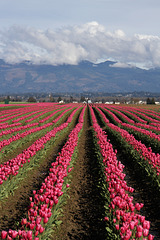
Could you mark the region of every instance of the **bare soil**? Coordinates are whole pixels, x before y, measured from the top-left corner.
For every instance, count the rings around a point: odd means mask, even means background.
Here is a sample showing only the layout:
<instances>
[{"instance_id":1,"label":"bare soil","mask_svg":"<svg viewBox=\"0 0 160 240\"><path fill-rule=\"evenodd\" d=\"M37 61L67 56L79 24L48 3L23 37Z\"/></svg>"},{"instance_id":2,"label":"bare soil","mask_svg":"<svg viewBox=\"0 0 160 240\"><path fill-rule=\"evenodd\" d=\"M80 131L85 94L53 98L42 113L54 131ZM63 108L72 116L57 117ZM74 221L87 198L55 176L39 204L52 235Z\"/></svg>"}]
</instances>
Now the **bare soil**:
<instances>
[{"instance_id":1,"label":"bare soil","mask_svg":"<svg viewBox=\"0 0 160 240\"><path fill-rule=\"evenodd\" d=\"M106 234L104 218L104 200L100 193L100 189L97 187L99 179L99 174L97 157L93 143L93 139L88 113L87 113L85 117L84 129L79 141L78 148L79 152L77 160L73 171L72 182L70 185L70 191L68 192L70 197L67 202L63 210L63 216L62 220L63 222L60 226L55 232L52 239L57 240L67 240L71 239L86 240L101 240L107 239Z\"/></svg>"}]
</instances>

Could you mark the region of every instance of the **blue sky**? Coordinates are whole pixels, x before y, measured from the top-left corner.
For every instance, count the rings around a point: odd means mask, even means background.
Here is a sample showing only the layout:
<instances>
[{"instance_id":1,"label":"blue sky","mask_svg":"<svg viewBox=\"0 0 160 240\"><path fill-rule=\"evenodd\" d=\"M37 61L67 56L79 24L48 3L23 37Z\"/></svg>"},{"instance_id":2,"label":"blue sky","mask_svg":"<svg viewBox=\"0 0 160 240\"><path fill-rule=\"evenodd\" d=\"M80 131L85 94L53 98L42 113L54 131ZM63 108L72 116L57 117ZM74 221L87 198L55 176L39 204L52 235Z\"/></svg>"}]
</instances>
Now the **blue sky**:
<instances>
[{"instance_id":1,"label":"blue sky","mask_svg":"<svg viewBox=\"0 0 160 240\"><path fill-rule=\"evenodd\" d=\"M95 62L101 59L112 59L118 61L120 66L124 66L124 64L130 64L148 67L160 66L160 30L159 26L160 20L160 0L82 0L80 1L72 0L2 0L0 2L0 57L9 62L28 60L32 61L36 63L41 62L55 64L69 63L76 64L80 61L86 59Z\"/></svg>"}]
</instances>

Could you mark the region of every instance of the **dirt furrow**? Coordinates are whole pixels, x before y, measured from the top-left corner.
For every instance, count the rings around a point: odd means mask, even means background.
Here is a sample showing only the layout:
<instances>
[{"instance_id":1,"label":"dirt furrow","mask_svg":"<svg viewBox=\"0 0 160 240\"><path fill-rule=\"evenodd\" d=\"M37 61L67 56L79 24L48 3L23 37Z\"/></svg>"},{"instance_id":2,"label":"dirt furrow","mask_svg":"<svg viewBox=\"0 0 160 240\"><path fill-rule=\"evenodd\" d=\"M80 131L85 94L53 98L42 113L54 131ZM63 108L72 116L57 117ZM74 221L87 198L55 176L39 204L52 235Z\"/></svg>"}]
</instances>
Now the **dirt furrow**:
<instances>
[{"instance_id":1,"label":"dirt furrow","mask_svg":"<svg viewBox=\"0 0 160 240\"><path fill-rule=\"evenodd\" d=\"M79 151L77 160L73 171L72 182L70 185L70 189L68 193L70 197L69 198L63 210L63 216L62 220L63 222L60 226L55 232L52 239L57 240L67 240L72 239L85 240L93 239L91 240L101 239L105 240L105 224L103 220L104 218L104 200L101 196L101 190L97 187L99 180L100 174L98 166L97 156L95 150L93 142L93 137L91 129L89 122L88 112L85 117L84 129L79 141L78 148Z\"/></svg>"}]
</instances>

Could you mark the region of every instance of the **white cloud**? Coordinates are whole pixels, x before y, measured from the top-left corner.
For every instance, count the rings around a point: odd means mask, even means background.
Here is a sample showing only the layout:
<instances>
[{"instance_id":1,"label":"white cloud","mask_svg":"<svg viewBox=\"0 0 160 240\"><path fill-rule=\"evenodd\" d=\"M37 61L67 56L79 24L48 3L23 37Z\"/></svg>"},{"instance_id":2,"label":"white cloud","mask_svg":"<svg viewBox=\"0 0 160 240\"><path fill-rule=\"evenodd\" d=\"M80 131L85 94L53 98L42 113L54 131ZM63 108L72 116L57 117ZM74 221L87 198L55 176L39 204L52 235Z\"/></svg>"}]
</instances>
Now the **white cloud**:
<instances>
[{"instance_id":1,"label":"white cloud","mask_svg":"<svg viewBox=\"0 0 160 240\"><path fill-rule=\"evenodd\" d=\"M160 38L157 36L136 34L129 38L123 31L119 29L114 32L107 31L104 26L94 21L82 25L65 27L59 29L55 31L50 29L46 30L42 30L31 28L17 26L13 26L7 30L0 31L0 58L11 63L17 63L24 60L28 60L34 63L46 63L54 65L63 64L76 64L82 60L88 60L96 63L99 59L112 59L118 62L119 66L123 67L126 64L132 63L132 65L139 63L141 66L148 67L160 67Z\"/></svg>"},{"instance_id":2,"label":"white cloud","mask_svg":"<svg viewBox=\"0 0 160 240\"><path fill-rule=\"evenodd\" d=\"M113 64L108 65L111 67L115 67L118 68L116 67L121 68L131 68L136 66L134 66L129 64L117 62Z\"/></svg>"}]
</instances>

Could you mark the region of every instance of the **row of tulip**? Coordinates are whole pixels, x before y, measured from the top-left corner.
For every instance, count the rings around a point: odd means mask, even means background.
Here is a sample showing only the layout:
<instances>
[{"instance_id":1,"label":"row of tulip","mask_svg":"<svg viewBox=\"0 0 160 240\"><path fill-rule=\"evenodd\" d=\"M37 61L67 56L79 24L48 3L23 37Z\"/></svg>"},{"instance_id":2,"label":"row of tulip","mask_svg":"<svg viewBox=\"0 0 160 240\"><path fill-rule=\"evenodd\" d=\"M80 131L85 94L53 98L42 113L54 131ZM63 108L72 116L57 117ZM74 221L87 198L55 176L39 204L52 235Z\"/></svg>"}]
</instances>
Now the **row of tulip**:
<instances>
[{"instance_id":1,"label":"row of tulip","mask_svg":"<svg viewBox=\"0 0 160 240\"><path fill-rule=\"evenodd\" d=\"M153 119L160 119L160 115L159 117L158 113L159 115L158 111L155 115L155 111L153 114L153 112L149 113L146 111L139 112L139 110L138 112L135 108L134 112L136 110L136 112L140 114L143 113L144 115L143 116L147 115L145 116L150 117L151 117L150 120L152 123L152 119L154 121ZM140 119L140 122L146 123L146 125L148 121L144 120L132 112L130 111L124 111L127 112L131 115L138 119Z\"/></svg>"},{"instance_id":2,"label":"row of tulip","mask_svg":"<svg viewBox=\"0 0 160 240\"><path fill-rule=\"evenodd\" d=\"M26 124L28 122L34 121L33 120L37 119L42 116L46 114L47 113L51 112L57 109L59 107L57 106L52 106L54 107L50 107L42 109L38 111L34 111L34 112L29 114L16 119L11 122L16 122L25 120ZM33 116L33 117L26 120L25 119L31 116L34 115L36 116ZM23 115L23 112L22 113Z\"/></svg>"},{"instance_id":3,"label":"row of tulip","mask_svg":"<svg viewBox=\"0 0 160 240\"><path fill-rule=\"evenodd\" d=\"M114 111L118 109L119 111L119 115L121 111L130 115L137 121L141 123L147 124L149 121L151 125L153 123L151 122L158 123L159 116L158 115L158 111L156 114L152 112L153 113L149 113L146 111L141 109L141 110L136 109L138 108L134 108L128 107L126 111L126 107L119 107L111 106L113 107L108 107L106 108ZM124 114L123 117L125 118ZM122 117L122 114L121 115ZM126 119L127 121L127 118Z\"/></svg>"},{"instance_id":4,"label":"row of tulip","mask_svg":"<svg viewBox=\"0 0 160 240\"><path fill-rule=\"evenodd\" d=\"M67 107L63 108L64 109L61 108L55 111L46 117L40 120L39 119L39 123L43 123L47 121L51 118L56 114L61 111L62 111Z\"/></svg>"},{"instance_id":5,"label":"row of tulip","mask_svg":"<svg viewBox=\"0 0 160 240\"><path fill-rule=\"evenodd\" d=\"M139 123L147 124L147 121L141 118L132 112L127 110L124 110L123 108L123 112L127 114L133 118L135 122L141 122Z\"/></svg>"},{"instance_id":6,"label":"row of tulip","mask_svg":"<svg viewBox=\"0 0 160 240\"><path fill-rule=\"evenodd\" d=\"M68 140L64 146L56 159L56 161L51 164L49 175L45 179L41 187L38 191L33 190L33 197L30 197L30 204L28 209L28 213L26 217L22 219L21 224L22 225L21 229L17 230L1 231L1 238L10 240L13 239L19 239L30 240L35 239L33 240L45 239L45 232L47 228L47 224L53 217L55 208L59 201L59 199L63 194L63 189L67 187L68 189L69 184L64 185L65 180L67 176L71 171L70 164L76 147L78 143L79 134L82 129L83 125L83 119L85 108L84 108L81 113L79 118L79 122L72 131L69 135Z\"/></svg>"},{"instance_id":7,"label":"row of tulip","mask_svg":"<svg viewBox=\"0 0 160 240\"><path fill-rule=\"evenodd\" d=\"M72 121L73 117L76 112L80 107L80 106L74 110L68 118L66 122L62 124L58 127L56 127L52 130L50 131L39 139L37 140L30 146L15 158L10 160L5 163L0 165L0 185L2 184L5 179L5 182L10 175L14 175L14 176L18 174L19 167L23 167L23 164L27 162L28 161L29 162L31 157L36 154L36 152L42 150L40 149L44 148L44 145L48 140L49 142L52 137L55 137L55 134L68 126L68 123ZM40 127L33 129L31 129L33 132L38 131L43 129L47 127L52 125L52 123L48 123ZM65 112L64 110L63 114L63 116ZM29 130L28 132L30 132L30 130Z\"/></svg>"},{"instance_id":8,"label":"row of tulip","mask_svg":"<svg viewBox=\"0 0 160 240\"><path fill-rule=\"evenodd\" d=\"M113 117L115 122L121 124L122 126L130 128L134 130L142 133L152 138L154 138L158 140L158 141L160 140L160 136L157 134L156 134L159 129L160 131L160 128L158 127L154 127L150 125L139 123L134 122L127 120L132 124L124 123L120 120L118 119L117 118L113 112L111 112L108 110L101 107L102 109L107 110L108 114L109 114ZM151 131L147 131L146 128L149 128L151 130L155 130L156 133L155 133ZM120 115L122 116L121 113ZM124 118L124 113L123 116ZM120 111L119 112L120 114ZM106 123L106 120L105 121Z\"/></svg>"},{"instance_id":9,"label":"row of tulip","mask_svg":"<svg viewBox=\"0 0 160 240\"><path fill-rule=\"evenodd\" d=\"M64 114L68 112L71 108L69 109L67 109L62 112L57 118L52 121L53 123L57 123L62 117Z\"/></svg>"},{"instance_id":10,"label":"row of tulip","mask_svg":"<svg viewBox=\"0 0 160 240\"><path fill-rule=\"evenodd\" d=\"M25 137L28 135L29 135L36 132L41 131L41 130L46 128L52 125L54 123L49 123L45 124L42 126L37 127L27 130L24 132L19 134L18 132L16 135L12 136L8 139L3 139L5 140L0 141L0 152L1 150L4 146L10 145L13 141L16 141Z\"/></svg>"},{"instance_id":11,"label":"row of tulip","mask_svg":"<svg viewBox=\"0 0 160 240\"><path fill-rule=\"evenodd\" d=\"M118 114L122 119L123 117L123 121L124 121L131 124L135 124L135 121L134 121L130 118L125 115L125 114L120 111L114 109L114 112Z\"/></svg>"},{"instance_id":12,"label":"row of tulip","mask_svg":"<svg viewBox=\"0 0 160 240\"><path fill-rule=\"evenodd\" d=\"M147 119L148 120L144 120L138 116L136 115L138 114L142 114L136 111L135 110L135 114L132 112L124 111L126 112L138 119L140 120L139 122L135 123L135 125L152 130L159 131L160 131L160 125L159 121L155 120L157 121L154 120L155 117L159 118L158 113L157 114L153 114L152 112L151 116L154 118L148 118L149 117L146 112L143 112L143 117L147 117Z\"/></svg>"},{"instance_id":13,"label":"row of tulip","mask_svg":"<svg viewBox=\"0 0 160 240\"><path fill-rule=\"evenodd\" d=\"M23 116L18 119L17 118L15 122L17 123L8 124L8 122L6 122L0 125L0 129L13 128L13 127L22 125L22 122L17 122L23 120L24 120L29 116L24 115L26 116ZM36 124L43 123L45 122L55 115L57 112L62 111L64 110L60 108L59 110L56 110L58 108L54 108L55 111L53 113L46 117L40 120L36 123L33 124ZM36 114L41 111L36 111L33 113L30 114L33 115L31 114ZM38 116L35 118L30 120L29 122L33 121L34 120L37 118L38 118ZM46 111L45 112L46 114ZM48 111L47 112L48 114Z\"/></svg>"},{"instance_id":14,"label":"row of tulip","mask_svg":"<svg viewBox=\"0 0 160 240\"><path fill-rule=\"evenodd\" d=\"M134 124L137 126L140 126L142 128L148 129L152 131L159 132L160 132L160 124L155 123L155 124L150 125L144 124L146 125L139 123Z\"/></svg>"},{"instance_id":15,"label":"row of tulip","mask_svg":"<svg viewBox=\"0 0 160 240\"><path fill-rule=\"evenodd\" d=\"M143 112L140 113L136 110L132 110L134 113L140 115L141 118L141 116L147 121L152 122L159 123L159 120L156 119L149 116L145 113L141 113Z\"/></svg>"},{"instance_id":16,"label":"row of tulip","mask_svg":"<svg viewBox=\"0 0 160 240\"><path fill-rule=\"evenodd\" d=\"M103 118L105 122L105 123L109 123L109 121L106 116L101 110L100 108L98 108L95 104L94 108L97 109ZM115 115L113 116L112 114L113 118ZM105 108L101 108L103 109ZM118 120L118 119L117 118L117 120ZM119 123L120 123L120 122L119 121Z\"/></svg>"},{"instance_id":17,"label":"row of tulip","mask_svg":"<svg viewBox=\"0 0 160 240\"><path fill-rule=\"evenodd\" d=\"M43 110L47 109L51 107L55 107L53 106L57 107L57 104L53 103L37 103L35 104L23 104L15 105L14 104L14 108L5 109L6 110L1 110L0 112L0 116L3 115L18 113L18 112L21 113L30 111L30 112L34 111ZM0 103L0 107L2 106ZM17 105L17 108L15 108L16 107ZM13 105L11 106L13 107Z\"/></svg>"},{"instance_id":18,"label":"row of tulip","mask_svg":"<svg viewBox=\"0 0 160 240\"><path fill-rule=\"evenodd\" d=\"M143 108L139 106L138 108L138 106L134 107L128 106L125 105L125 107L121 105L117 106L119 105L112 105L112 108L122 110L124 109L130 111L134 111L135 110L140 113L151 114L155 114L155 111L153 110L147 109L149 108L144 108L144 105ZM156 112L156 115L160 115L160 113L158 112Z\"/></svg>"},{"instance_id":19,"label":"row of tulip","mask_svg":"<svg viewBox=\"0 0 160 240\"><path fill-rule=\"evenodd\" d=\"M0 184L2 184L5 179L5 182L10 175L14 175L14 176L18 174L18 171L20 167L23 167L23 164L27 163L26 162L26 161L30 161L29 159L34 155L35 155L37 151L41 150L44 146L44 143L49 140L50 140L51 137L55 136L56 132L60 131L61 130L68 125L65 123L60 126L52 130L44 136L37 140L30 146L25 150L14 158L9 160L3 164L0 165ZM46 125L49 126L52 124L50 123ZM42 128L41 126L40 128Z\"/></svg>"},{"instance_id":20,"label":"row of tulip","mask_svg":"<svg viewBox=\"0 0 160 240\"><path fill-rule=\"evenodd\" d=\"M144 120L132 112L130 112L126 110L124 110L123 108L120 110L134 118L134 122L131 121L133 120L131 120L126 116L119 111L118 112L116 111L121 117L127 121L126 123L128 123L128 122L133 125L135 125L139 127L152 130L159 131L160 131L160 126L158 122L154 123L156 122L153 123L151 121L149 126L147 123L147 122L148 121ZM151 124L155 125L153 127ZM144 116L146 115L144 114L143 114ZM113 112L112 115L114 114ZM115 113L115 110L114 111Z\"/></svg>"},{"instance_id":21,"label":"row of tulip","mask_svg":"<svg viewBox=\"0 0 160 240\"><path fill-rule=\"evenodd\" d=\"M18 122L20 123L8 124L7 122L0 125L0 130L3 129L11 128L16 127L22 125L22 123Z\"/></svg>"},{"instance_id":22,"label":"row of tulip","mask_svg":"<svg viewBox=\"0 0 160 240\"><path fill-rule=\"evenodd\" d=\"M16 111L13 113L14 112L10 113L6 114L8 113L2 113L1 111L0 115L0 119L3 118L5 118L9 116L14 115Z\"/></svg>"},{"instance_id":23,"label":"row of tulip","mask_svg":"<svg viewBox=\"0 0 160 240\"><path fill-rule=\"evenodd\" d=\"M149 131L145 129L140 128L126 123L122 123L121 125L125 127L129 128L133 130L144 134L145 135L149 136L151 138L158 139L156 140L160 141L160 135L153 133L155 132Z\"/></svg>"},{"instance_id":24,"label":"row of tulip","mask_svg":"<svg viewBox=\"0 0 160 240\"><path fill-rule=\"evenodd\" d=\"M66 122L69 123L71 123L74 115L76 111L77 111L81 108L81 104L80 106L77 107L79 108L75 108L68 118ZM83 112L84 114L84 111ZM82 114L82 116L83 116L83 115Z\"/></svg>"},{"instance_id":25,"label":"row of tulip","mask_svg":"<svg viewBox=\"0 0 160 240\"><path fill-rule=\"evenodd\" d=\"M149 163L156 173L158 177L160 173L160 155L158 152L157 154L151 151L153 150L149 147L148 149L145 145L146 144L142 144L141 141L136 140L134 136L133 135L128 133L126 130L122 129L119 127L111 123L106 122L107 126L109 127L115 131L119 132L124 139L131 145L134 147L134 148L141 156L143 158ZM104 119L103 119L104 121L106 120Z\"/></svg>"},{"instance_id":26,"label":"row of tulip","mask_svg":"<svg viewBox=\"0 0 160 240\"><path fill-rule=\"evenodd\" d=\"M116 126L110 123L110 124L107 125L112 129L120 133L123 138L125 138L125 139L129 144L133 146L135 150L137 150L141 156L142 157L151 165L154 171L156 171L156 172L159 177L160 171L160 155L158 152L157 154L151 151L153 150L149 147L148 148L144 145L146 144L142 144L141 141L136 140L133 135L128 133L127 131Z\"/></svg>"},{"instance_id":27,"label":"row of tulip","mask_svg":"<svg viewBox=\"0 0 160 240\"><path fill-rule=\"evenodd\" d=\"M0 137L6 135L11 134L15 132L30 128L38 125L40 123L30 123L32 124L28 124L24 126L21 126L14 128L13 127L7 130L3 131L0 132ZM13 125L16 126L18 125Z\"/></svg>"},{"instance_id":28,"label":"row of tulip","mask_svg":"<svg viewBox=\"0 0 160 240\"><path fill-rule=\"evenodd\" d=\"M16 111L17 109L12 109L10 114L9 115L11 116L5 117L5 114L3 119L0 119L0 122L5 122L11 120L13 121L11 122L17 122L25 119L35 114L36 114L36 115L38 119L37 113L42 112L46 112L50 110L51 111L57 108L58 107L54 105L48 106L46 108L45 104L44 107L43 107L38 110L36 106L31 107L21 108ZM4 115L0 116L3 117L3 116Z\"/></svg>"},{"instance_id":29,"label":"row of tulip","mask_svg":"<svg viewBox=\"0 0 160 240\"><path fill-rule=\"evenodd\" d=\"M3 139L5 140L0 141L0 152L3 147L8 145L14 141L16 141L25 137L28 135L32 134L30 133L36 133L34 132L40 131L50 126L54 123L58 122L64 115L68 110L64 110L66 111L63 111L61 115L59 116L54 120L53 119L53 123L48 123L38 127L30 129L29 131L27 127L27 130L25 132L21 133L17 133L16 135L12 136L8 139ZM33 127L37 125L38 125L38 123L34 123L27 126L32 127ZM23 126L22 128L21 126L19 130L23 130L26 129L26 126ZM15 132L14 129L12 129L9 131L7 132L13 132L11 133Z\"/></svg>"},{"instance_id":30,"label":"row of tulip","mask_svg":"<svg viewBox=\"0 0 160 240\"><path fill-rule=\"evenodd\" d=\"M41 118L39 117L44 116L50 112L54 111L50 109L51 110L46 110L39 114L37 114L33 117L26 120L25 119L25 123L27 123L35 120Z\"/></svg>"},{"instance_id":31,"label":"row of tulip","mask_svg":"<svg viewBox=\"0 0 160 240\"><path fill-rule=\"evenodd\" d=\"M69 110L74 108L74 107L73 103L71 106L71 104L67 104L66 106L61 106L61 105L53 109L57 109L57 108L59 109L55 111L48 116L40 120L39 119L39 123L42 123L48 120L54 116L54 115L60 111L63 111L62 114L60 114L57 118L52 121L52 122L56 123L56 122L60 120L58 119L61 119L65 113L69 111ZM37 118L35 116L35 118L31 120L31 121ZM71 119L73 118L71 117L70 117ZM77 107L76 104L75 106ZM63 109L61 108L63 107ZM26 120L25 122L27 122Z\"/></svg>"},{"instance_id":32,"label":"row of tulip","mask_svg":"<svg viewBox=\"0 0 160 240\"><path fill-rule=\"evenodd\" d=\"M110 214L105 217L105 221L110 221L113 217L113 223L117 231L119 232L121 239L127 240L130 239L146 239L151 240L155 237L149 233L150 225L149 221L145 220L145 216L137 213L144 205L141 203L133 203L133 197L129 195L135 190L133 188L129 187L124 179L125 175L123 172L124 165L119 161L118 161L116 156L117 150L114 151L111 143L108 141L106 133L100 127L97 123L94 113L93 109L90 107L91 116L94 130L96 134L101 153L103 157L104 170L106 178L106 181L108 185L108 189L110 196L110 203L109 207L112 214L112 218L110 218Z\"/></svg>"},{"instance_id":33,"label":"row of tulip","mask_svg":"<svg viewBox=\"0 0 160 240\"><path fill-rule=\"evenodd\" d=\"M102 106L100 106L100 108L109 114L115 123L121 124L122 122L113 112L107 109ZM99 111L99 108L98 109ZM107 121L106 120L106 122L107 122Z\"/></svg>"},{"instance_id":34,"label":"row of tulip","mask_svg":"<svg viewBox=\"0 0 160 240\"><path fill-rule=\"evenodd\" d=\"M155 111L149 110L140 109L142 110L140 111L156 119L160 119L160 113L158 112L157 111L155 115Z\"/></svg>"},{"instance_id":35,"label":"row of tulip","mask_svg":"<svg viewBox=\"0 0 160 240\"><path fill-rule=\"evenodd\" d=\"M101 152L104 158L108 157L105 163L104 159L106 179L108 179L108 190L110 194L111 198L110 208L113 214L113 222L122 239L131 239L135 233L135 238L139 239L140 237L144 239L153 239L153 235L149 234L149 229L150 223L144 219L145 217L135 213L136 210L139 210L142 204L133 204L132 197L127 198L129 192L132 193L133 189L128 187L125 182L123 176L124 176L121 170L123 170L123 165L119 162L113 161L113 163L111 158L116 161L116 155L112 155L112 151L116 154L116 151L114 152L112 146L107 139L107 137L100 127L98 126L97 121L94 115L92 115L92 119L94 123L94 128L97 133L97 137L99 140L100 147L106 145ZM40 190L36 192L35 190L33 193L34 198L30 198L31 203L29 209L28 216L22 220L22 227L20 230L16 230L2 231L1 236L2 239L36 239L34 240L42 239L46 239L44 234L47 230L47 223L51 220L54 213L55 206L58 206L59 199L63 191L62 187L59 191L59 185L54 185L48 189L47 184L51 183L56 184L53 179L53 181L48 177L45 181ZM95 107L109 127L117 131L118 126L115 126L115 129L106 117L106 115L99 108ZM58 159L58 164L54 166L54 172L51 171L49 176L56 172L57 174L57 180L60 174L55 171L61 163ZM83 123L83 115L86 107L84 107L81 114L79 119L79 123ZM139 152L142 156L142 158L146 158L150 155L143 155L147 152L142 153L139 149ZM55 114L51 113L50 115L43 119L47 120ZM26 157L26 163L30 161L31 154L28 159ZM66 123L73 121L69 117ZM52 199L47 200L49 195L52 195ZM54 195L52 194L52 190L57 193ZM122 190L119 186L121 183L123 188ZM69 115L73 115L76 109ZM106 110L112 113L112 116L115 116L113 112ZM119 126L123 125L121 120ZM70 186L65 183L66 188ZM109 215L104 219L108 220ZM153 152L150 148L148 152ZM9 178L12 178L12 175L9 175ZM66 112L70 111L69 107ZM114 118L115 122L116 122L116 117ZM160 158L156 160L159 162ZM19 165L19 169L22 164ZM115 176L117 172L118 176ZM63 183L61 187L65 185ZM77 110L81 107L80 105ZM152 155L153 159L155 157ZM126 204L125 206L122 204ZM130 235L132 231L132 235Z\"/></svg>"},{"instance_id":36,"label":"row of tulip","mask_svg":"<svg viewBox=\"0 0 160 240\"><path fill-rule=\"evenodd\" d=\"M34 109L30 108L25 108L27 109L21 109L21 111L19 111L19 112L15 114L15 109L12 109L12 112L10 116L0 119L0 122L5 122L11 120L15 118L17 118L23 114L31 113L30 112Z\"/></svg>"},{"instance_id":37,"label":"row of tulip","mask_svg":"<svg viewBox=\"0 0 160 240\"><path fill-rule=\"evenodd\" d=\"M16 117L18 117L22 115L22 113L17 113L19 114L15 114L11 116L6 118L0 119L0 123L3 122L9 121L10 120Z\"/></svg>"},{"instance_id":38,"label":"row of tulip","mask_svg":"<svg viewBox=\"0 0 160 240\"><path fill-rule=\"evenodd\" d=\"M136 124L136 122L131 119L121 112L122 110L120 108L120 111L117 111L117 110L113 108L113 109L110 107L104 108L103 106L103 109L109 113L109 114L113 116L113 117L116 122L121 124L121 123L125 122L129 123L128 122L131 124ZM118 115L119 116L123 119L121 120L114 114L117 113ZM138 120L141 122L142 124L142 122L145 123L142 121L141 120L141 119ZM127 111L123 111L123 112L127 113ZM138 117L136 114L134 115ZM148 122L146 121L145 121L146 123Z\"/></svg>"},{"instance_id":39,"label":"row of tulip","mask_svg":"<svg viewBox=\"0 0 160 240\"><path fill-rule=\"evenodd\" d=\"M35 111L30 113L26 115L22 114L24 115L20 117L13 120L12 119L12 123L14 123L25 120L25 119L30 117L34 115L39 116L40 116L47 112L45 109L45 111L43 110L38 110L40 111Z\"/></svg>"},{"instance_id":40,"label":"row of tulip","mask_svg":"<svg viewBox=\"0 0 160 240\"><path fill-rule=\"evenodd\" d=\"M30 107L23 109L25 108L18 108L14 109L16 108L7 110L2 110L0 113L0 118L4 118L15 114L17 113L21 113L22 111L26 112L27 110L27 113L29 109L31 111L30 109L34 110L32 111L37 110L36 111L39 109L35 108L35 105L33 109L33 106L32 108L28 108Z\"/></svg>"},{"instance_id":41,"label":"row of tulip","mask_svg":"<svg viewBox=\"0 0 160 240\"><path fill-rule=\"evenodd\" d=\"M123 118L124 117L127 122L129 121L130 123L130 118L132 119L131 121L133 120L135 121L131 123L137 122L146 123L148 122L139 117L135 114L133 112L129 111L128 107L126 111L126 108L122 107L117 108L112 106L108 106L106 107L104 108L111 111L113 111L113 112L118 110L118 112L116 113L120 114L122 113L121 117ZM122 114L124 113L127 115Z\"/></svg>"}]
</instances>

